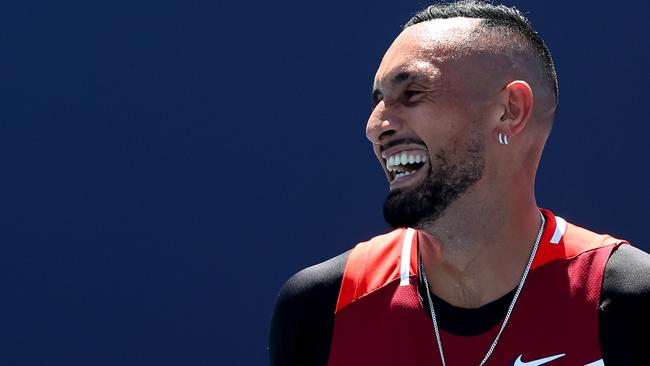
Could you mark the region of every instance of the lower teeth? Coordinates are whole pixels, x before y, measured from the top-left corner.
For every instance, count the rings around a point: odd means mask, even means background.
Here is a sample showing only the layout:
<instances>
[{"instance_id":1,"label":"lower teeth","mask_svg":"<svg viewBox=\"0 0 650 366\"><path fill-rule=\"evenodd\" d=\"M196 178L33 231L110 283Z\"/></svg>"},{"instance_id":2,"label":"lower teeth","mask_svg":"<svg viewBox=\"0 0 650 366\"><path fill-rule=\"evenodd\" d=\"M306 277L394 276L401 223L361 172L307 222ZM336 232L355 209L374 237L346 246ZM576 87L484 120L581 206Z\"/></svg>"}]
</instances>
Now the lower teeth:
<instances>
[{"instance_id":1,"label":"lower teeth","mask_svg":"<svg viewBox=\"0 0 650 366\"><path fill-rule=\"evenodd\" d=\"M395 179L397 179L408 175L413 174L416 172L414 171L406 171L408 172L399 173L395 175Z\"/></svg>"}]
</instances>

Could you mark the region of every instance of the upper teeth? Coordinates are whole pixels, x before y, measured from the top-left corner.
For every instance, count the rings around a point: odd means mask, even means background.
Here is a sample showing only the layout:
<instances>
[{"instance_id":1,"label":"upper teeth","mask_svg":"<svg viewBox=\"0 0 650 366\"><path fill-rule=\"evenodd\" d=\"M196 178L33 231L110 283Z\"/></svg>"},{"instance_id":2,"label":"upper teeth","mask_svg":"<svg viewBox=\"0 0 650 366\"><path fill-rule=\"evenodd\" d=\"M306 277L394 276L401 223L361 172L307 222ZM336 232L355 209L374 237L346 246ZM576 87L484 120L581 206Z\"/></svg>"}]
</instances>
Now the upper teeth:
<instances>
[{"instance_id":1,"label":"upper teeth","mask_svg":"<svg viewBox=\"0 0 650 366\"><path fill-rule=\"evenodd\" d=\"M391 171L398 170L394 168L401 165L417 163L423 163L428 160L427 156L425 152L402 152L389 156L387 160L387 169Z\"/></svg>"}]
</instances>

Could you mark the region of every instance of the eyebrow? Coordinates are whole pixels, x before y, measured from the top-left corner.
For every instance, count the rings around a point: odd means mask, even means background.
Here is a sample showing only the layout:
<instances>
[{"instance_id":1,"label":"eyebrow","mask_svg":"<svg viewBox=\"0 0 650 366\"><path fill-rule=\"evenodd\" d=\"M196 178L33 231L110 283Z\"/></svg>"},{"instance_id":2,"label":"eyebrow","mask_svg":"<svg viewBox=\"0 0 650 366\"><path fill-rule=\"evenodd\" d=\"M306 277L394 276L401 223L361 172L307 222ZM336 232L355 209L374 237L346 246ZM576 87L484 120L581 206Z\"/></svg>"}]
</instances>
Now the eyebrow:
<instances>
[{"instance_id":1,"label":"eyebrow","mask_svg":"<svg viewBox=\"0 0 650 366\"><path fill-rule=\"evenodd\" d=\"M389 81L393 85L391 86L396 86L405 81L411 78L415 75L409 72L400 72Z\"/></svg>"},{"instance_id":2,"label":"eyebrow","mask_svg":"<svg viewBox=\"0 0 650 366\"><path fill-rule=\"evenodd\" d=\"M393 77L389 82L392 88L397 88L401 84L409 80L424 80L425 78L419 73L415 73L403 71ZM374 105L378 104L383 93L379 88L374 88L371 94L371 98L374 104Z\"/></svg>"}]
</instances>

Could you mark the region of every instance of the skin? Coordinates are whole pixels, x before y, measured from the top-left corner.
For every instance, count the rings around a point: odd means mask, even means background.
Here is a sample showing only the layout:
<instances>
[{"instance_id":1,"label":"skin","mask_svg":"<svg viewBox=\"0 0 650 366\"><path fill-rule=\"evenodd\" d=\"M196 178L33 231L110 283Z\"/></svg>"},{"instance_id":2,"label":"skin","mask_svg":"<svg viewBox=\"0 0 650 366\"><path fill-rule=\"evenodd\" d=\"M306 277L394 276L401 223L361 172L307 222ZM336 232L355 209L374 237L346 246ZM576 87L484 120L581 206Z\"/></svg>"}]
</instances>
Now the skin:
<instances>
[{"instance_id":1,"label":"skin","mask_svg":"<svg viewBox=\"0 0 650 366\"><path fill-rule=\"evenodd\" d=\"M366 134L390 182L391 176L386 169L384 155L407 149L425 149L429 157L428 163L407 181L390 183L391 190L417 189L429 164L434 172L437 168L435 154L444 150L451 162L461 162L467 157L466 148L479 140L483 145L484 170L482 178L449 205L437 219L419 224L419 239L425 271L432 293L453 305L468 308L476 308L495 300L514 289L518 284L531 252L541 221L534 194L535 174L556 108L553 93L540 76L539 67L535 62L507 51L517 46L511 37L500 37L496 32L483 30L477 19L453 18L425 22L406 28L388 49L375 76L373 96L376 105L368 120ZM500 145L497 133L506 133L510 141L509 145ZM418 143L401 143L405 138Z\"/></svg>"}]
</instances>

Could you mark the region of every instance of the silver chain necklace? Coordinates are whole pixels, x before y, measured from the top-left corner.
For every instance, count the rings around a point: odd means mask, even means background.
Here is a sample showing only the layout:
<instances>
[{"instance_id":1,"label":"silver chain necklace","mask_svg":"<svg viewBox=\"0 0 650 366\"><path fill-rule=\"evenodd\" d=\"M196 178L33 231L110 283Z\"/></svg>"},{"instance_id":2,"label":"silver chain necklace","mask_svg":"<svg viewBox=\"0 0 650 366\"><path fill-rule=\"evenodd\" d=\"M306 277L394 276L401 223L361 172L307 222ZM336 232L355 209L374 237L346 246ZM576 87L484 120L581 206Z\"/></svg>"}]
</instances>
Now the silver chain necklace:
<instances>
[{"instance_id":1,"label":"silver chain necklace","mask_svg":"<svg viewBox=\"0 0 650 366\"><path fill-rule=\"evenodd\" d=\"M506 325L509 319L526 279L538 248L545 225L545 217L540 213L541 219L541 223L532 252L526 267L507 312L500 329L490 347L479 366L483 366L487 361L493 352ZM432 300L427 277L424 273L424 268L420 250L418 250L419 270L419 276L423 277L426 289L427 297L436 338L437 343L439 350L442 366L446 366L441 339Z\"/></svg>"}]
</instances>

